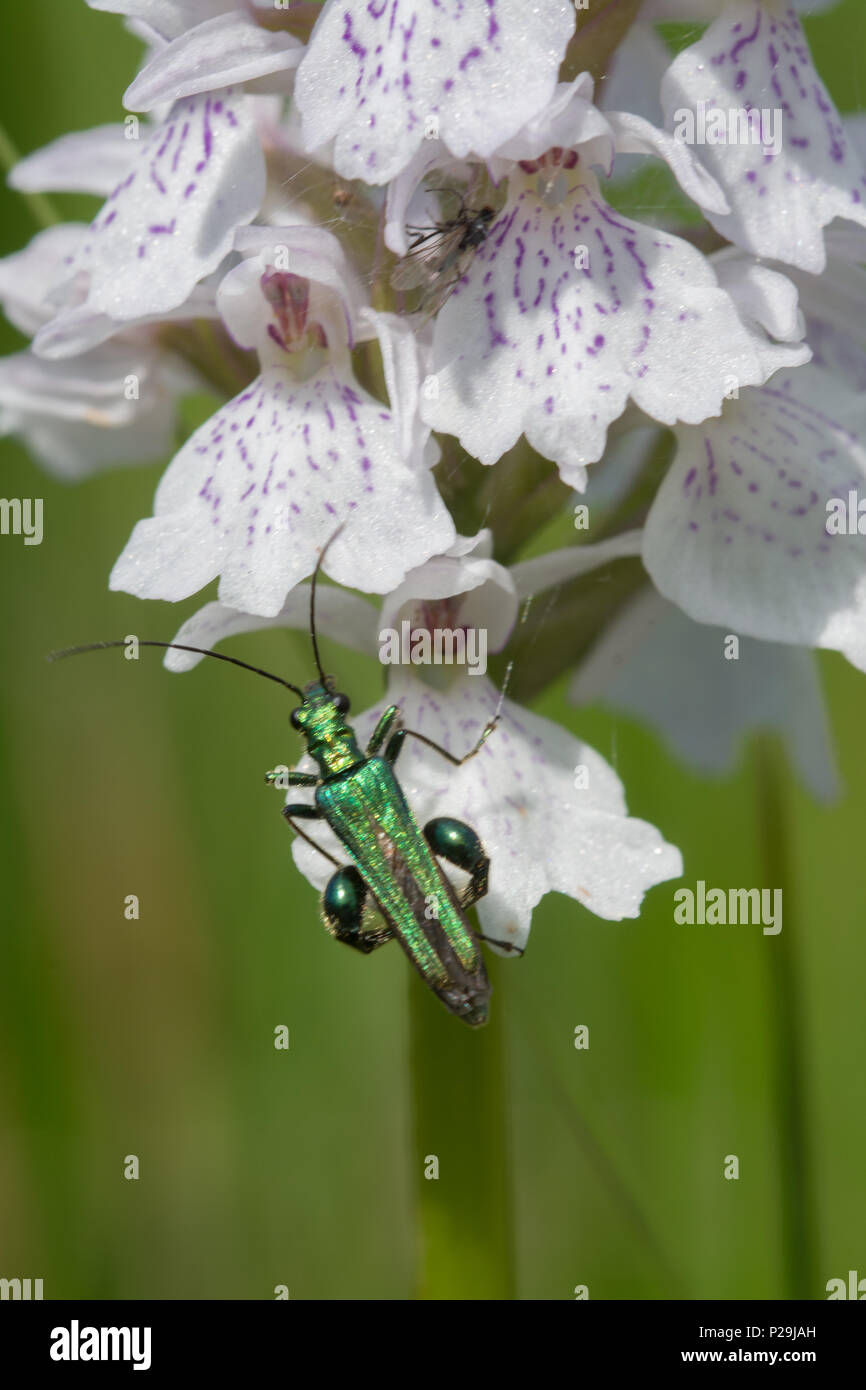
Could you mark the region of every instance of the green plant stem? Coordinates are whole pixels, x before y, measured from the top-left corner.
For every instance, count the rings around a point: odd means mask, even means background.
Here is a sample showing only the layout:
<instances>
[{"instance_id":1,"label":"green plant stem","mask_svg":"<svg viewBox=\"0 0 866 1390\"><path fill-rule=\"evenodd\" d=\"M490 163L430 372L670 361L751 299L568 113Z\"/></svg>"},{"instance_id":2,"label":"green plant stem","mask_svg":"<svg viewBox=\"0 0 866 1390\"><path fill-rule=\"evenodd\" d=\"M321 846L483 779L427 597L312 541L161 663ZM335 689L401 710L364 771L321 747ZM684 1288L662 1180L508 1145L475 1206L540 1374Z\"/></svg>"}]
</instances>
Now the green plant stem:
<instances>
[{"instance_id":1,"label":"green plant stem","mask_svg":"<svg viewBox=\"0 0 866 1390\"><path fill-rule=\"evenodd\" d=\"M560 80L570 81L581 72L589 71L598 82L605 77L613 54L638 16L642 0L602 0L601 4L593 3L591 9L577 11L577 30L569 45Z\"/></svg>"},{"instance_id":2,"label":"green plant stem","mask_svg":"<svg viewBox=\"0 0 866 1390\"><path fill-rule=\"evenodd\" d=\"M38 226L44 229L59 223L62 219L50 199L43 194L24 192L18 194L26 204ZM7 174L19 160L19 155L15 146L4 127L0 124L0 169Z\"/></svg>"},{"instance_id":3,"label":"green plant stem","mask_svg":"<svg viewBox=\"0 0 866 1390\"><path fill-rule=\"evenodd\" d=\"M410 984L410 1060L413 1102L412 1160L416 1181L419 1249L419 1267L416 1296L429 1300L508 1300L515 1297L511 1221L510 1174L502 1010L493 1006L489 1023L473 1031L450 1016L413 971ZM486 960L491 978L495 983L497 961ZM438 1177L424 1175L433 1169L438 1159Z\"/></svg>"},{"instance_id":4,"label":"green plant stem","mask_svg":"<svg viewBox=\"0 0 866 1390\"><path fill-rule=\"evenodd\" d=\"M784 912L782 934L768 940L769 987L774 1026L774 1092L779 1140L779 1183L784 1250L784 1265L788 1299L811 1299L817 1296L813 1174L809 1146L802 1001L797 948L797 929L787 836L788 826L785 811L785 784L788 776L782 751L773 735L758 738L755 757L759 833L766 886L781 889Z\"/></svg>"}]
</instances>

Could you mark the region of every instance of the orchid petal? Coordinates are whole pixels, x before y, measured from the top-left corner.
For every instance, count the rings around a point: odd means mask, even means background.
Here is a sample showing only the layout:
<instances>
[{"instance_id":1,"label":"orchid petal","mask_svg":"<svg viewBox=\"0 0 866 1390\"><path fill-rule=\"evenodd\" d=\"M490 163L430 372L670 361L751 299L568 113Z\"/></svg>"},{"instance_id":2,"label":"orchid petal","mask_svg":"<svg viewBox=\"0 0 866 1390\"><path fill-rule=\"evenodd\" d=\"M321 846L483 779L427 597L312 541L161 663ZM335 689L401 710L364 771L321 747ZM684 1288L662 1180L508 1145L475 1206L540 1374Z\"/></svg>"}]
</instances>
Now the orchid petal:
<instances>
[{"instance_id":1,"label":"orchid petal","mask_svg":"<svg viewBox=\"0 0 866 1390\"><path fill-rule=\"evenodd\" d=\"M147 111L164 102L176 102L184 97L233 86L268 75L293 69L299 62L305 48L299 40L286 33L270 31L257 25L242 13L227 13L211 19L180 35L151 59L124 93L124 105L130 110Z\"/></svg>"},{"instance_id":2,"label":"orchid petal","mask_svg":"<svg viewBox=\"0 0 866 1390\"><path fill-rule=\"evenodd\" d=\"M113 464L142 462L163 457L171 450L175 437L176 393L155 352L141 346L114 344L68 362L48 362L27 351L0 358L0 433L20 435L48 471L69 480L85 477Z\"/></svg>"},{"instance_id":3,"label":"orchid petal","mask_svg":"<svg viewBox=\"0 0 866 1390\"><path fill-rule=\"evenodd\" d=\"M458 285L436 319L432 366L439 390L422 403L422 416L432 428L456 434L467 451L491 465L524 434L533 447L558 464L564 480L583 490L586 464L602 457L608 426L622 414L629 397L652 418L669 425L678 419L696 423L718 412L731 384L760 384L766 377L759 350L763 342L744 326L706 259L692 246L674 236L638 224L611 209L600 196L594 176L586 170L566 203L550 208L525 182L513 196L476 254L466 279Z\"/></svg>"},{"instance_id":4,"label":"orchid petal","mask_svg":"<svg viewBox=\"0 0 866 1390\"><path fill-rule=\"evenodd\" d=\"M182 624L172 641L211 649L227 637L278 627L310 631L310 585L305 583L297 586L291 591L279 613L269 618L251 614L214 602L205 605ZM375 656L377 651L375 636L378 625L378 613L374 606L359 596L334 586L317 586L316 601L316 627L331 639L362 654ZM164 663L167 668L177 672L188 671L205 659L200 655L186 652L168 651Z\"/></svg>"},{"instance_id":5,"label":"orchid petal","mask_svg":"<svg viewBox=\"0 0 866 1390\"><path fill-rule=\"evenodd\" d=\"M741 638L738 661L724 659L726 630L694 622L650 588L619 613L582 664L568 695L578 706L598 702L609 708L630 715L658 730L673 753L705 775L719 776L734 770L744 737L761 729L782 733L790 758L806 786L822 799L830 799L839 791L831 738L814 655L793 646Z\"/></svg>"},{"instance_id":6,"label":"orchid petal","mask_svg":"<svg viewBox=\"0 0 866 1390\"><path fill-rule=\"evenodd\" d=\"M8 176L9 186L21 192L77 192L108 196L126 176L136 154L136 142L127 136L123 125L111 124L62 136L17 162Z\"/></svg>"},{"instance_id":7,"label":"orchid petal","mask_svg":"<svg viewBox=\"0 0 866 1390\"><path fill-rule=\"evenodd\" d=\"M419 6L412 0L327 0L298 71L295 91L309 150L315 150L335 139L334 164L341 176L384 184L404 168L431 129L454 156L488 156L546 104L553 92L559 66L575 25L574 7L565 0L547 0L542 14L523 0L490 0L470 6L462 0L445 0L435 6Z\"/></svg>"},{"instance_id":8,"label":"orchid petal","mask_svg":"<svg viewBox=\"0 0 866 1390\"><path fill-rule=\"evenodd\" d=\"M726 214L730 212L730 206L719 184L685 145L641 117L630 113L609 111L606 116L616 140L617 152L636 154L656 155L669 165L683 191L707 212Z\"/></svg>"},{"instance_id":9,"label":"orchid petal","mask_svg":"<svg viewBox=\"0 0 866 1390\"><path fill-rule=\"evenodd\" d=\"M584 544L550 552L512 566L510 571L518 597L526 597L585 574L619 559L640 556L642 552L643 530L633 530L593 544Z\"/></svg>"},{"instance_id":10,"label":"orchid petal","mask_svg":"<svg viewBox=\"0 0 866 1390\"><path fill-rule=\"evenodd\" d=\"M250 220L262 201L265 180L264 163L255 128L241 96L228 91L185 99L140 143L134 167L105 203L71 265L72 278L85 280L87 310L119 322L167 313L185 301L199 280L214 270L230 249L237 225ZM65 315L73 319L79 303L59 313L50 333L56 349L62 350Z\"/></svg>"},{"instance_id":11,"label":"orchid petal","mask_svg":"<svg viewBox=\"0 0 866 1390\"><path fill-rule=\"evenodd\" d=\"M86 0L89 7L94 10L124 15L131 19L142 21L158 34L168 39L174 39L187 29L206 21L217 15L235 10L237 6L237 0Z\"/></svg>"},{"instance_id":12,"label":"orchid petal","mask_svg":"<svg viewBox=\"0 0 866 1390\"><path fill-rule=\"evenodd\" d=\"M67 272L76 251L87 235L87 228L82 224L67 223L49 227L38 233L25 248L0 260L0 302L8 319L25 334L33 334L52 316L52 306L46 302L46 288Z\"/></svg>"},{"instance_id":13,"label":"orchid petal","mask_svg":"<svg viewBox=\"0 0 866 1390\"><path fill-rule=\"evenodd\" d=\"M537 159L554 147L566 149L591 146L591 157L584 147L580 151L587 164L598 163L609 175L615 152L614 132L607 118L593 103L593 82L589 73L581 73L572 83L559 83L550 101L530 118L510 139L502 142L489 162L494 178L507 177L513 162Z\"/></svg>"},{"instance_id":14,"label":"orchid petal","mask_svg":"<svg viewBox=\"0 0 866 1390\"><path fill-rule=\"evenodd\" d=\"M458 621L460 626L486 631L488 650L499 651L504 647L517 619L518 603L514 582L508 570L490 558L491 532L484 530L475 537L459 537L445 554L433 557L408 573L401 585L384 600L380 627L398 629L403 618L411 621L419 600L423 602L461 596Z\"/></svg>"},{"instance_id":15,"label":"orchid petal","mask_svg":"<svg viewBox=\"0 0 866 1390\"><path fill-rule=\"evenodd\" d=\"M676 432L680 449L653 502L645 527L644 562L658 589L696 621L725 626L734 633L842 651L854 665L866 670L866 552L862 533L828 534L829 503L866 487L866 406L846 387L812 365L776 377L769 385L727 402L722 418Z\"/></svg>"},{"instance_id":16,"label":"orchid petal","mask_svg":"<svg viewBox=\"0 0 866 1390\"><path fill-rule=\"evenodd\" d=\"M784 115L783 143L776 152L746 141L699 145L701 161L723 188L733 211L726 217L706 207L708 219L722 236L756 255L788 262L806 270L820 272L826 263L823 228L838 216L866 226L866 173L846 135L839 116L813 64L799 20L790 7L764 5L758 0L727 0L720 15L695 44L677 55L662 83L662 101L668 126L676 127L683 113L698 113L700 101L709 120L715 107L722 112L760 110L772 101L771 115Z\"/></svg>"},{"instance_id":17,"label":"orchid petal","mask_svg":"<svg viewBox=\"0 0 866 1390\"><path fill-rule=\"evenodd\" d=\"M226 605L269 617L279 613L289 589L313 572L320 550L340 522L352 521L329 549L324 570L338 583L379 593L393 589L418 561L447 548L454 536L453 524L425 467L410 467L401 457L388 410L330 364L302 383L278 367L271 367L192 435L167 470L156 495L154 518L138 523L112 574L110 585L146 597L185 598L221 574L219 597Z\"/></svg>"}]
</instances>

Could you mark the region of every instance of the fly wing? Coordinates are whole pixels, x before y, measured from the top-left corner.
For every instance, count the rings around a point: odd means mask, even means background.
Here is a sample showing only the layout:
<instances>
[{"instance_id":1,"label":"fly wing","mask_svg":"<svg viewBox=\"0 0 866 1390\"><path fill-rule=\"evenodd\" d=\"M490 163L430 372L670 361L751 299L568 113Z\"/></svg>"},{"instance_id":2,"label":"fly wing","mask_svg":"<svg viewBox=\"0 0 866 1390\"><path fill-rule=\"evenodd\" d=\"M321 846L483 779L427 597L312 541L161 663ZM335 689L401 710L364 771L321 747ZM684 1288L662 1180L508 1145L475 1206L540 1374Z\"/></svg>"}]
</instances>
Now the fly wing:
<instances>
[{"instance_id":1,"label":"fly wing","mask_svg":"<svg viewBox=\"0 0 866 1390\"><path fill-rule=\"evenodd\" d=\"M473 1025L485 1022L490 991L480 946L452 887L440 869L409 808L389 764L382 758L371 758L359 768L320 784L316 794L316 803L351 856L386 922L427 984L451 1011Z\"/></svg>"},{"instance_id":2,"label":"fly wing","mask_svg":"<svg viewBox=\"0 0 866 1390\"><path fill-rule=\"evenodd\" d=\"M428 289L434 284L443 270L456 255L465 229L459 225L431 230L429 234L423 236L395 266L390 277L390 285L399 291L422 287Z\"/></svg>"}]
</instances>

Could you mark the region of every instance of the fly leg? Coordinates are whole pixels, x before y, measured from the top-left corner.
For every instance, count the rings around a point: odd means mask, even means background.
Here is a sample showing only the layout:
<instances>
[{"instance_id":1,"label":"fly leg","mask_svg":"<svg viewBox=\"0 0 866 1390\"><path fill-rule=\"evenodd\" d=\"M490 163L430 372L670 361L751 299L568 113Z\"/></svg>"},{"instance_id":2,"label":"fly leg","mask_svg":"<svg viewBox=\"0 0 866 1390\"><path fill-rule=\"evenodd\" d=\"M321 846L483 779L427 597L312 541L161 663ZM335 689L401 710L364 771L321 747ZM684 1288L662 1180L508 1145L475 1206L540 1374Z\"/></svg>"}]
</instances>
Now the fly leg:
<instances>
[{"instance_id":1,"label":"fly leg","mask_svg":"<svg viewBox=\"0 0 866 1390\"><path fill-rule=\"evenodd\" d=\"M322 903L323 912L329 929L336 938L362 952L368 954L391 939L393 934L390 928L384 925L375 929L364 928L363 921L367 888L359 872L353 865L340 867L329 881L325 890Z\"/></svg>"}]
</instances>

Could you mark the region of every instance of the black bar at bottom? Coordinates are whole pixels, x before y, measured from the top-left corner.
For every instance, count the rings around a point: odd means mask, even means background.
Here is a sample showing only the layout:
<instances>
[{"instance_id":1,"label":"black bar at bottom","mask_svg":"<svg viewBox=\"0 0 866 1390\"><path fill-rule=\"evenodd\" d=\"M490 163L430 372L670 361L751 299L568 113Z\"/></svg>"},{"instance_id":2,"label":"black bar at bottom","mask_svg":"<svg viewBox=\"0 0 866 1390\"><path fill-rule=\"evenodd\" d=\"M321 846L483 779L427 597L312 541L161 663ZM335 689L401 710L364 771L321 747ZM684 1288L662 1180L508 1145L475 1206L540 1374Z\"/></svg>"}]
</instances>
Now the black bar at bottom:
<instances>
[{"instance_id":1,"label":"black bar at bottom","mask_svg":"<svg viewBox=\"0 0 866 1390\"><path fill-rule=\"evenodd\" d=\"M161 1302L7 1301L0 1303L0 1345L5 1366L16 1365L25 1377L32 1371L56 1376L140 1373L158 1381L163 1373L227 1374L258 1369L296 1374L308 1357L327 1365L329 1380L337 1374L343 1357L349 1370L371 1369L381 1357L394 1366L394 1316L375 1317L369 1303L322 1303L311 1319L310 1304L299 1300L280 1302ZM451 1379L455 1368L494 1362L516 1335L531 1358L547 1360L550 1340L564 1332L572 1347L574 1369L666 1371L675 1366L733 1365L810 1366L824 1373L846 1367L862 1374L863 1314L834 1302L626 1302L576 1301L553 1318L552 1304L542 1327L536 1322L539 1305L510 1314L498 1348L497 1304L486 1304L483 1317L449 1316L443 1377ZM444 1333L443 1321L422 1305L404 1304L400 1319L400 1357L412 1346L427 1359ZM465 1336L467 1357L454 1358ZM351 1335L357 1318L358 1337Z\"/></svg>"}]
</instances>

